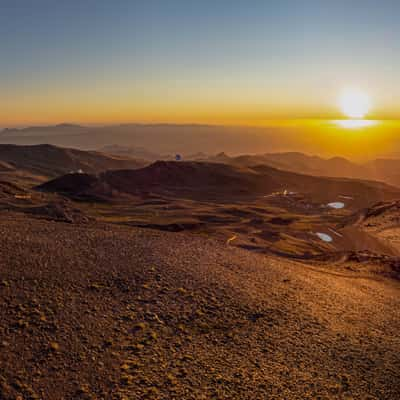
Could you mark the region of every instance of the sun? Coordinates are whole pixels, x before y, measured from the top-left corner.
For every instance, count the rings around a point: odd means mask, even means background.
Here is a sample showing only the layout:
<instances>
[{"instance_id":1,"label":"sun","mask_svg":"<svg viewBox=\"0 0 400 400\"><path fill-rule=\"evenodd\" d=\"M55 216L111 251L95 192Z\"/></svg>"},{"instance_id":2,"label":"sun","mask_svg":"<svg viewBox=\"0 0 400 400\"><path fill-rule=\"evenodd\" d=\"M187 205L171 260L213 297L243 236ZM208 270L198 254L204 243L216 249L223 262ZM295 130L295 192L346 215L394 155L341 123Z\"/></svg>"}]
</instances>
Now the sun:
<instances>
[{"instance_id":1,"label":"sun","mask_svg":"<svg viewBox=\"0 0 400 400\"><path fill-rule=\"evenodd\" d=\"M368 94L360 90L356 89L347 89L342 91L339 98L339 105L341 110L348 118L355 119L363 119L368 113L371 107L371 102L370 98Z\"/></svg>"}]
</instances>

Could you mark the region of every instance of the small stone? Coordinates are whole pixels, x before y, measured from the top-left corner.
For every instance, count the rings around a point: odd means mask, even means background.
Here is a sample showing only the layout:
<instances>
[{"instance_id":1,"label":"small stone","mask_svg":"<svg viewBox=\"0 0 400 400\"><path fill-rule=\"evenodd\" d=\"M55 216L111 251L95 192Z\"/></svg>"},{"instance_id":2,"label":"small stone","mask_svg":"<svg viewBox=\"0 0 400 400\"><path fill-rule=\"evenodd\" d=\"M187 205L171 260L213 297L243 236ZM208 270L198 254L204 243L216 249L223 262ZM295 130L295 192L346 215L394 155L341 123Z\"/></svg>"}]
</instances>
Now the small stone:
<instances>
[{"instance_id":1,"label":"small stone","mask_svg":"<svg viewBox=\"0 0 400 400\"><path fill-rule=\"evenodd\" d=\"M50 348L51 350L56 352L60 350L60 347L58 343L56 342L50 342Z\"/></svg>"}]
</instances>

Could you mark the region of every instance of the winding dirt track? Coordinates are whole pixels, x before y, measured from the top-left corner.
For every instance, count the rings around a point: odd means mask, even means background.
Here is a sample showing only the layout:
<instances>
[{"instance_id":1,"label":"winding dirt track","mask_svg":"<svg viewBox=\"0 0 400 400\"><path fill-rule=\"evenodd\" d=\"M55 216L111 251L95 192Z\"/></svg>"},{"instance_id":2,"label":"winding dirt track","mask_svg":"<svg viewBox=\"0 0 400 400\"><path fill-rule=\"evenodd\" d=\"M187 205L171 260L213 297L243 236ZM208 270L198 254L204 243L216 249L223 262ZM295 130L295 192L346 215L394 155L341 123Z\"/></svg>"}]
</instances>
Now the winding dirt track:
<instances>
[{"instance_id":1,"label":"winding dirt track","mask_svg":"<svg viewBox=\"0 0 400 400\"><path fill-rule=\"evenodd\" d=\"M0 230L0 399L325 399L400 399L400 288L398 282L326 273L326 269L312 268L283 259L267 257L220 244L210 238L181 233L170 233L97 224L77 225L41 221L21 215L1 214Z\"/></svg>"}]
</instances>

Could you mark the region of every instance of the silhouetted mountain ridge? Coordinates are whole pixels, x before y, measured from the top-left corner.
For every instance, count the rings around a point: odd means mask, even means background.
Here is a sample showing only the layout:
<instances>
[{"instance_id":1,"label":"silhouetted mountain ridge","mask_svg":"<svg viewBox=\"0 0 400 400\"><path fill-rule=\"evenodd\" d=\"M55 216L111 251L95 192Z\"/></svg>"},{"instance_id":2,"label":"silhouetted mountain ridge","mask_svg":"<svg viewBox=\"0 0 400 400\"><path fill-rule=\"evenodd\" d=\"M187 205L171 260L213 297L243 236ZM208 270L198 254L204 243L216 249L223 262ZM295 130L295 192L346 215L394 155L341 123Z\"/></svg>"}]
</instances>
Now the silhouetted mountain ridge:
<instances>
[{"instance_id":1,"label":"silhouetted mountain ridge","mask_svg":"<svg viewBox=\"0 0 400 400\"><path fill-rule=\"evenodd\" d=\"M382 183L342 178L331 178L310 176L281 170L264 165L249 168L219 163L158 161L146 167L134 170L121 170L107 171L97 175L84 178L78 174L64 176L43 184L39 188L46 191L65 192L69 195L103 197L113 196L113 191L120 193L135 195L145 192L166 194L183 197L200 199L214 198L235 200L242 196L253 197L266 196L277 191L288 191L299 192L312 196L314 201L328 202L340 195L352 196L353 207L370 205L378 201L400 197L400 190ZM83 178L87 183L82 187ZM74 180L76 180L76 190L74 190Z\"/></svg>"}]
</instances>

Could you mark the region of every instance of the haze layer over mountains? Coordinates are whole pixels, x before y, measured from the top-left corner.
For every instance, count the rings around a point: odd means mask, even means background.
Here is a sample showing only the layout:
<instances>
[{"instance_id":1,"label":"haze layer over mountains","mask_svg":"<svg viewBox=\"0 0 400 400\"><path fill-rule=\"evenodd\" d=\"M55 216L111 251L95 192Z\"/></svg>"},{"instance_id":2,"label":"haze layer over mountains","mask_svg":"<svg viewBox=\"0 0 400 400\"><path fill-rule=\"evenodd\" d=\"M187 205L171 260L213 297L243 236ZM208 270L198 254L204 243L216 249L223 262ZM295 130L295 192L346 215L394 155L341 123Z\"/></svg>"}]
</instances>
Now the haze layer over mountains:
<instances>
[{"instance_id":1,"label":"haze layer over mountains","mask_svg":"<svg viewBox=\"0 0 400 400\"><path fill-rule=\"evenodd\" d=\"M114 145L126 147L142 147L148 152L159 154L172 154L181 153L186 155L200 153L213 154L224 152L231 155L258 154L293 151L319 155L328 158L339 156L366 161L377 158L396 158L400 151L398 137L400 130L398 125L382 122L382 130L379 124L368 129L365 133L361 130L340 128L332 121L321 121L317 123L301 123L290 125L276 123L270 126L236 126L185 124L131 124L104 126L83 126L71 124L63 124L52 126L37 126L17 129L13 128L6 128L0 131L0 143L23 144L50 144L87 150L95 150L105 146Z\"/></svg>"}]
</instances>

